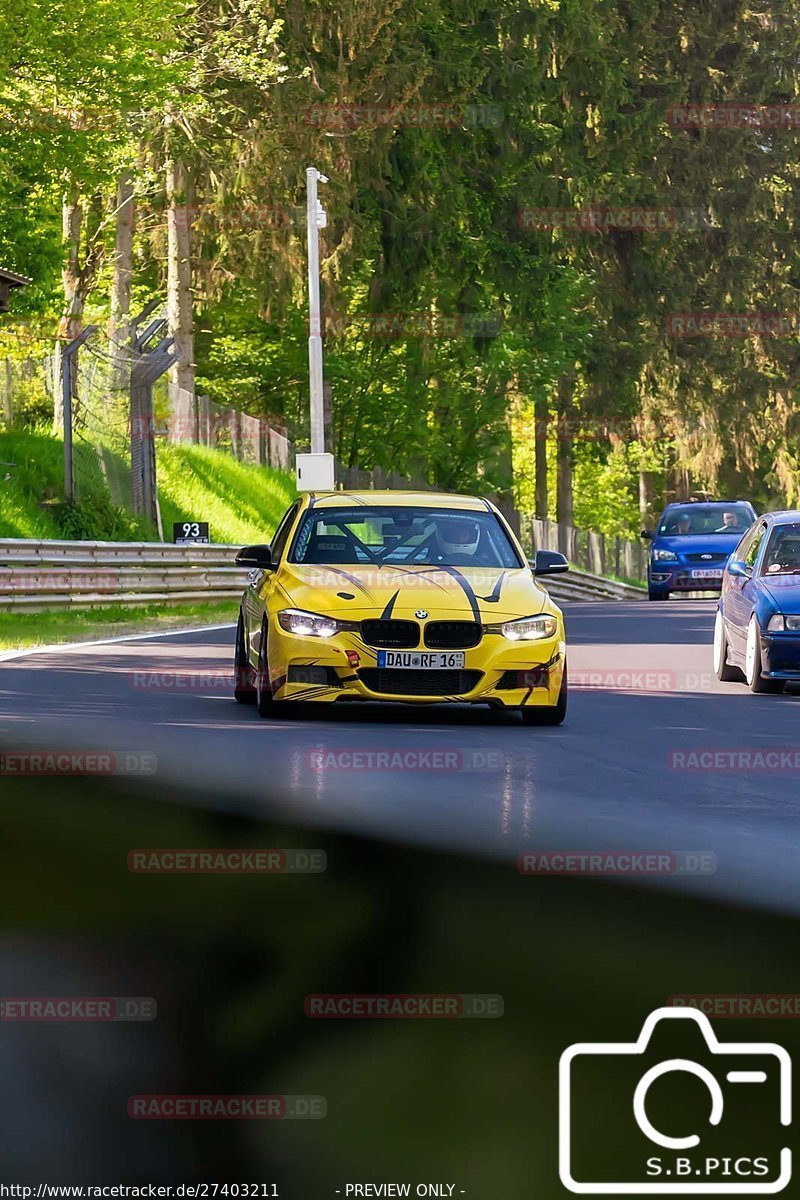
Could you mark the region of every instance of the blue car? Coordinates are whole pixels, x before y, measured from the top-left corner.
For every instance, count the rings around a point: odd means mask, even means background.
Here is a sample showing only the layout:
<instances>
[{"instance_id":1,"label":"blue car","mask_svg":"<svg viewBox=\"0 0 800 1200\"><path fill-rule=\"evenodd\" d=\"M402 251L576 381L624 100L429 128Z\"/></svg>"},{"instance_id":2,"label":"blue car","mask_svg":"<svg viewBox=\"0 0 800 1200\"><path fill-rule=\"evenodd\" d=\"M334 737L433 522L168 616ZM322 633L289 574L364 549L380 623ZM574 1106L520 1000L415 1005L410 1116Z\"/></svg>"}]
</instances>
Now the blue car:
<instances>
[{"instance_id":1,"label":"blue car","mask_svg":"<svg viewBox=\"0 0 800 1200\"><path fill-rule=\"evenodd\" d=\"M729 682L738 679L742 673L752 692L780 692L787 681L800 681L800 510L764 514L746 533L724 571L721 596L715 622L714 643L714 668L718 679Z\"/></svg>"},{"instance_id":2,"label":"blue car","mask_svg":"<svg viewBox=\"0 0 800 1200\"><path fill-rule=\"evenodd\" d=\"M744 533L757 517L751 503L737 500L733 501L688 502L671 504L665 508L655 531L642 531L642 538L651 542L648 566L648 596L651 601L668 600L671 593L720 590L725 566Z\"/></svg>"}]
</instances>

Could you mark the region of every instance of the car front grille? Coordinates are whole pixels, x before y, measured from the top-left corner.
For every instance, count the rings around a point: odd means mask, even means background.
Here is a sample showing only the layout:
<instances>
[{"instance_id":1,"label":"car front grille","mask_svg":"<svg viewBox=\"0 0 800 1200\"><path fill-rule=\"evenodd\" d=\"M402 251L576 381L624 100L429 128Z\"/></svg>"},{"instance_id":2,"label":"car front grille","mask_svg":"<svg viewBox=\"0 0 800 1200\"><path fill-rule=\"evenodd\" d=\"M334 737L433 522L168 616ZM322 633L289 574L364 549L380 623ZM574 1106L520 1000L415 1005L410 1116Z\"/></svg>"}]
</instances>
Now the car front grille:
<instances>
[{"instance_id":1,"label":"car front grille","mask_svg":"<svg viewBox=\"0 0 800 1200\"><path fill-rule=\"evenodd\" d=\"M685 555L686 560L690 562L701 562L710 565L717 564L726 562L729 556L726 552L716 552L712 554L708 553L704 554L700 553L691 553Z\"/></svg>"},{"instance_id":2,"label":"car front grille","mask_svg":"<svg viewBox=\"0 0 800 1200\"><path fill-rule=\"evenodd\" d=\"M424 643L426 647L441 649L466 649L478 645L482 636L482 627L480 623L472 621L451 621L442 620L429 622L424 629Z\"/></svg>"},{"instance_id":3,"label":"car front grille","mask_svg":"<svg viewBox=\"0 0 800 1200\"><path fill-rule=\"evenodd\" d=\"M472 690L480 680L482 672L474 670L442 669L420 669L364 668L358 672L359 677L366 687L377 693L413 696L461 695Z\"/></svg>"},{"instance_id":4,"label":"car front grille","mask_svg":"<svg viewBox=\"0 0 800 1200\"><path fill-rule=\"evenodd\" d=\"M361 622L361 632L364 642L369 645L377 647L397 649L410 649L419 646L419 626L416 622L408 620L384 619L369 619Z\"/></svg>"}]
</instances>

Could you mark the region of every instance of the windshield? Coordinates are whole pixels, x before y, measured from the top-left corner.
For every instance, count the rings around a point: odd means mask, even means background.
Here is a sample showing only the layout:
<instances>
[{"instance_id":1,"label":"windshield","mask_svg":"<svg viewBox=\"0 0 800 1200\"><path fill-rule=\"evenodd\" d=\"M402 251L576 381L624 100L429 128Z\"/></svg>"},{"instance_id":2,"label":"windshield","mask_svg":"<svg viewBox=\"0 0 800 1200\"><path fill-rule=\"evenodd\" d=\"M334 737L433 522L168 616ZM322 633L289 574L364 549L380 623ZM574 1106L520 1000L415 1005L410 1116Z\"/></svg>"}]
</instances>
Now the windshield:
<instances>
[{"instance_id":1,"label":"windshield","mask_svg":"<svg viewBox=\"0 0 800 1200\"><path fill-rule=\"evenodd\" d=\"M306 515L294 543L290 561L307 564L383 565L426 564L442 566L516 568L523 565L495 514L488 510L483 512L391 506L360 507L310 510Z\"/></svg>"},{"instance_id":2,"label":"windshield","mask_svg":"<svg viewBox=\"0 0 800 1200\"><path fill-rule=\"evenodd\" d=\"M658 535L675 536L684 536L716 534L729 534L741 537L755 519L755 512L748 503L732 503L728 505L714 504L692 504L685 507L676 507L668 509L663 515L658 528Z\"/></svg>"},{"instance_id":3,"label":"windshield","mask_svg":"<svg viewBox=\"0 0 800 1200\"><path fill-rule=\"evenodd\" d=\"M774 527L768 542L764 556L761 573L770 575L800 573L800 523L793 523Z\"/></svg>"}]
</instances>

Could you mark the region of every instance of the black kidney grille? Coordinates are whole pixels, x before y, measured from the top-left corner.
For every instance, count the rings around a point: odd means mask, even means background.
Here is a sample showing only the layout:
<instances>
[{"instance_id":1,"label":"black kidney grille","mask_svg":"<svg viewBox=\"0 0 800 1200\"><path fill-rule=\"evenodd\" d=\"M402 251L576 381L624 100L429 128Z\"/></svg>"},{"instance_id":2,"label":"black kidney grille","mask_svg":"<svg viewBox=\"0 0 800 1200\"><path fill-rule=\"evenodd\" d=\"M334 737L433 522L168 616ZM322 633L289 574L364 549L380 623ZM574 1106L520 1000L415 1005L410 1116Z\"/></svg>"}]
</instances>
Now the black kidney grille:
<instances>
[{"instance_id":1,"label":"black kidney grille","mask_svg":"<svg viewBox=\"0 0 800 1200\"><path fill-rule=\"evenodd\" d=\"M482 635L482 627L478 622L470 621L441 621L430 621L424 628L424 642L427 647L443 649L464 649L474 647L480 642Z\"/></svg>"},{"instance_id":2,"label":"black kidney grille","mask_svg":"<svg viewBox=\"0 0 800 1200\"><path fill-rule=\"evenodd\" d=\"M371 619L362 621L361 626L362 638L366 644L377 647L397 649L410 649L419 646L419 626L416 622L408 620L382 619Z\"/></svg>"},{"instance_id":3,"label":"black kidney grille","mask_svg":"<svg viewBox=\"0 0 800 1200\"><path fill-rule=\"evenodd\" d=\"M391 693L397 695L416 696L462 695L472 690L481 679L481 672L473 670L433 669L423 669L363 668L357 673L367 688L376 693Z\"/></svg>"}]
</instances>

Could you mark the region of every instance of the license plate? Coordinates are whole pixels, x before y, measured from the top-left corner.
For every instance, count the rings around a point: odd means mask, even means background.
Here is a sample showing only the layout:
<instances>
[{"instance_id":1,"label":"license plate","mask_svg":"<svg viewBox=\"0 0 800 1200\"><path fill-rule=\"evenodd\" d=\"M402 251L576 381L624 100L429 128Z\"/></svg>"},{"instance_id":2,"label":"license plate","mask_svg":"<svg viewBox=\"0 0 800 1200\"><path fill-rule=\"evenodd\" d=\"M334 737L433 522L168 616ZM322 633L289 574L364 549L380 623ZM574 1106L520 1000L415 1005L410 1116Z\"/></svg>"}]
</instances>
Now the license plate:
<instances>
[{"instance_id":1,"label":"license plate","mask_svg":"<svg viewBox=\"0 0 800 1200\"><path fill-rule=\"evenodd\" d=\"M382 650L378 652L378 668L407 669L460 669L464 667L465 657L464 652L417 652Z\"/></svg>"},{"instance_id":2,"label":"license plate","mask_svg":"<svg viewBox=\"0 0 800 1200\"><path fill-rule=\"evenodd\" d=\"M712 569L696 569L692 570L691 574L693 578L721 580L723 576L723 569Z\"/></svg>"}]
</instances>

